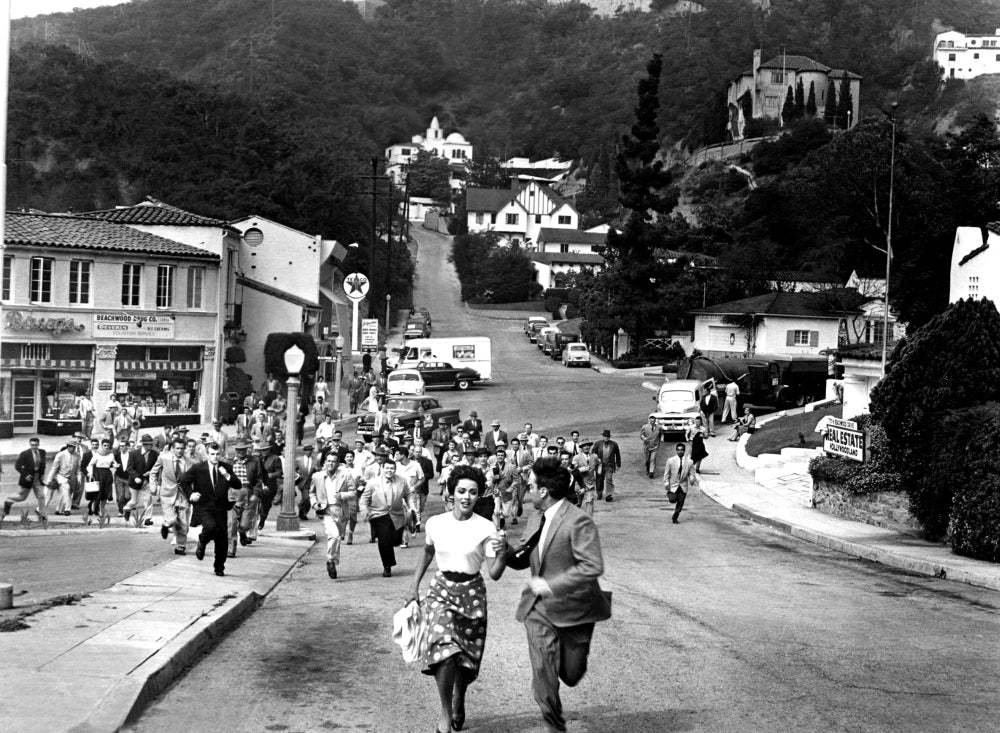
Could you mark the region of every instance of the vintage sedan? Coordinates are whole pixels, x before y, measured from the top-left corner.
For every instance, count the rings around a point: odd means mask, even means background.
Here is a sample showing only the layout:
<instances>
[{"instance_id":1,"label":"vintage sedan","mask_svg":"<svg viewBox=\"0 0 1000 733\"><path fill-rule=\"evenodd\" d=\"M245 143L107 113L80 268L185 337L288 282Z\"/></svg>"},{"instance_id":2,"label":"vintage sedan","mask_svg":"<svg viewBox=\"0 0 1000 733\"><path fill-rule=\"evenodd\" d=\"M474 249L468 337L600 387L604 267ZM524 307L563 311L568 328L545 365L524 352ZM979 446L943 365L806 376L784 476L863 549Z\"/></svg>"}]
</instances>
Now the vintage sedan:
<instances>
[{"instance_id":1,"label":"vintage sedan","mask_svg":"<svg viewBox=\"0 0 1000 733\"><path fill-rule=\"evenodd\" d=\"M437 361L420 361L414 369L422 375L425 387L448 387L466 391L473 384L482 380L480 373L473 369L465 367L455 367L449 363Z\"/></svg>"},{"instance_id":2,"label":"vintage sedan","mask_svg":"<svg viewBox=\"0 0 1000 733\"><path fill-rule=\"evenodd\" d=\"M437 399L424 396L388 396L386 404L393 423L392 427L394 435L398 437L412 430L417 421L424 419L428 416L432 418L432 423L439 423L449 426L461 422L459 409L455 408L444 408ZM358 417L356 433L366 438L373 437L375 413L369 413Z\"/></svg>"}]
</instances>

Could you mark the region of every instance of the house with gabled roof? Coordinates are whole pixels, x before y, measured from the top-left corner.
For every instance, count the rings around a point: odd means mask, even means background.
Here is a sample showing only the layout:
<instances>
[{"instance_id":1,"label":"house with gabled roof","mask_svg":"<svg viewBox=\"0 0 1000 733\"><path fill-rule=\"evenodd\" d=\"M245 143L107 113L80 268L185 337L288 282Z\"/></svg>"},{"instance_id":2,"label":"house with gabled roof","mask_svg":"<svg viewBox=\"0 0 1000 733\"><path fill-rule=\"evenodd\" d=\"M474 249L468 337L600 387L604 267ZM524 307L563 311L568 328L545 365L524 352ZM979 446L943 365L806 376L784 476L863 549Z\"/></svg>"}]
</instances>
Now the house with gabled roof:
<instances>
[{"instance_id":1,"label":"house with gabled roof","mask_svg":"<svg viewBox=\"0 0 1000 733\"><path fill-rule=\"evenodd\" d=\"M801 80L806 98L812 85L819 119L825 116L831 84L839 96L844 82L851 91L852 108L845 123L839 123L849 128L857 123L860 107L861 75L842 69L834 69L806 56L790 54L780 54L762 62L762 49L754 49L752 68L741 71L727 86L727 105L729 112L728 130L733 140L742 140L746 122L751 118L768 118L781 120L782 111L789 89L795 90Z\"/></svg>"},{"instance_id":2,"label":"house with gabled roof","mask_svg":"<svg viewBox=\"0 0 1000 733\"><path fill-rule=\"evenodd\" d=\"M472 187L466 188L466 223L469 232L494 232L512 244L534 247L542 228L578 229L579 214L573 205L562 197L550 186L537 181L515 181L509 189L488 189Z\"/></svg>"},{"instance_id":3,"label":"house with gabled roof","mask_svg":"<svg viewBox=\"0 0 1000 733\"><path fill-rule=\"evenodd\" d=\"M835 349L840 343L848 341L859 329L854 321L863 317L863 296L845 290L839 293L821 292L774 292L722 303L691 311L695 318L693 347L708 356L732 356L762 352L787 355L817 354L826 349Z\"/></svg>"},{"instance_id":4,"label":"house with gabled roof","mask_svg":"<svg viewBox=\"0 0 1000 733\"><path fill-rule=\"evenodd\" d=\"M1000 305L1000 226L1000 222L992 222L982 229L975 227L957 227L953 248L950 275L949 302L955 302L961 299L974 299L987 298Z\"/></svg>"},{"instance_id":5,"label":"house with gabled roof","mask_svg":"<svg viewBox=\"0 0 1000 733\"><path fill-rule=\"evenodd\" d=\"M5 217L2 295L3 317L0 350L0 437L23 431L62 436L82 428L78 397L91 395L99 416L113 394L128 395L142 403L146 428L167 424L197 424L215 418L222 384L222 342L219 303L214 294L224 289L224 260L218 253L124 225L78 215L8 212Z\"/></svg>"}]
</instances>

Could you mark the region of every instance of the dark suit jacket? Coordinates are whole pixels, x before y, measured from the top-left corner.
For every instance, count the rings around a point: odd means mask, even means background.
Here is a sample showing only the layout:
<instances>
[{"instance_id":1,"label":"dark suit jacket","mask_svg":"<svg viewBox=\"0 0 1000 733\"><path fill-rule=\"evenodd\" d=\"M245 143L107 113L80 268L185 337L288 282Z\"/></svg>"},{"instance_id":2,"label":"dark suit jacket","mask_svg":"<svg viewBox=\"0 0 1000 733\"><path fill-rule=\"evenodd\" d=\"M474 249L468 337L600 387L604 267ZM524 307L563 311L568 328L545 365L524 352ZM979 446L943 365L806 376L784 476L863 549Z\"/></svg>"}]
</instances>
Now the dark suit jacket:
<instances>
[{"instance_id":1,"label":"dark suit jacket","mask_svg":"<svg viewBox=\"0 0 1000 733\"><path fill-rule=\"evenodd\" d=\"M127 481L130 487L136 485L135 479L141 474L138 470L141 460L137 450L127 450L119 449L114 451L114 460L118 465L115 470L115 477ZM122 469L125 463L123 454L128 454L128 463L127 468ZM138 485L141 485L141 479Z\"/></svg>"},{"instance_id":2,"label":"dark suit jacket","mask_svg":"<svg viewBox=\"0 0 1000 733\"><path fill-rule=\"evenodd\" d=\"M546 597L536 596L528 587L524 590L516 612L516 620L523 621L530 609L535 608L556 627L566 627L605 620L611 617L610 594L601 590L597 579L603 572L603 560L597 528L592 519L565 500L554 516L548 529L545 545L540 554L537 546L530 554L531 573L546 580L553 594ZM538 530L542 514L536 512L530 518L524 535L529 537Z\"/></svg>"},{"instance_id":3,"label":"dark suit jacket","mask_svg":"<svg viewBox=\"0 0 1000 733\"><path fill-rule=\"evenodd\" d=\"M614 440L602 438L596 441L592 448L592 454L597 456L599 460L605 469L609 468L615 470L621 467L621 458L618 444ZM607 446L607 451L608 456L605 461L605 451L604 446Z\"/></svg>"},{"instance_id":4,"label":"dark suit jacket","mask_svg":"<svg viewBox=\"0 0 1000 733\"><path fill-rule=\"evenodd\" d=\"M34 478L36 475L40 478L45 475L46 453L44 449L38 448L39 458L39 466L37 472L35 468L32 449L30 448L20 453L15 463L15 470L19 475L21 480L28 481L27 487L34 486Z\"/></svg>"},{"instance_id":5,"label":"dark suit jacket","mask_svg":"<svg viewBox=\"0 0 1000 733\"><path fill-rule=\"evenodd\" d=\"M209 470L210 466L208 462L197 463L192 466L184 473L179 482L181 490L189 500L193 493L200 493L199 502L192 502L195 515L224 513L235 505L235 501L229 499L229 489L239 490L242 486L240 480L233 474L231 464L220 461L218 465L225 468L229 475L228 482L219 473L219 485L213 489ZM193 520L192 525L196 526Z\"/></svg>"},{"instance_id":6,"label":"dark suit jacket","mask_svg":"<svg viewBox=\"0 0 1000 733\"><path fill-rule=\"evenodd\" d=\"M495 452L497 446L492 428L484 433L484 444L491 452ZM499 433L499 437L506 447L509 447L509 440L506 432L501 430Z\"/></svg>"},{"instance_id":7,"label":"dark suit jacket","mask_svg":"<svg viewBox=\"0 0 1000 733\"><path fill-rule=\"evenodd\" d=\"M472 441L479 441L481 438L483 426L482 422L479 418L474 419L470 418L465 421L462 425L462 429L468 433Z\"/></svg>"}]
</instances>

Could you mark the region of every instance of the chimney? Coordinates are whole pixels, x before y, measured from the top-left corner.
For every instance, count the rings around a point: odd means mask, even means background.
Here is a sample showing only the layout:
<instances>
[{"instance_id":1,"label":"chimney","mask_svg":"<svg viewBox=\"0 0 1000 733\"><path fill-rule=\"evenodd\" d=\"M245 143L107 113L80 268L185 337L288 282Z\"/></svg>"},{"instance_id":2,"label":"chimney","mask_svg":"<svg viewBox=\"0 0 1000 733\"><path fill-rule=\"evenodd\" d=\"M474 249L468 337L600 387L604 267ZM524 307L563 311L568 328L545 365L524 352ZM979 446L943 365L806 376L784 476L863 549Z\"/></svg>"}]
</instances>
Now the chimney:
<instances>
[{"instance_id":1,"label":"chimney","mask_svg":"<svg viewBox=\"0 0 1000 733\"><path fill-rule=\"evenodd\" d=\"M760 48L754 49L753 60L753 77L756 84L756 82L759 68L761 64L761 54L762 52ZM1000 31L997 32L1000 34Z\"/></svg>"}]
</instances>

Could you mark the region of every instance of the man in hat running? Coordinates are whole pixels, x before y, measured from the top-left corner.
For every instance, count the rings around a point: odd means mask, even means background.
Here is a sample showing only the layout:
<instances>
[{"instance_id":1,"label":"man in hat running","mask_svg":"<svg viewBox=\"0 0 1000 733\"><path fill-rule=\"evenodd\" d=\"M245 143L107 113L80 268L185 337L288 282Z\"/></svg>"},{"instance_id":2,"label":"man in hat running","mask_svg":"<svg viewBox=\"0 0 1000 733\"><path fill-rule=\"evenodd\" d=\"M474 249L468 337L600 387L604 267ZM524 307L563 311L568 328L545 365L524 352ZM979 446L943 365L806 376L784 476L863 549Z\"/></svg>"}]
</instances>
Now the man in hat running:
<instances>
[{"instance_id":1,"label":"man in hat running","mask_svg":"<svg viewBox=\"0 0 1000 733\"><path fill-rule=\"evenodd\" d=\"M605 428L602 432L602 438L595 442L592 448L592 453L597 456L598 461L596 469L596 495L598 500L604 497L606 502L612 502L614 491L614 473L621 468L621 458L619 446L615 441L611 440L611 431Z\"/></svg>"}]
</instances>

